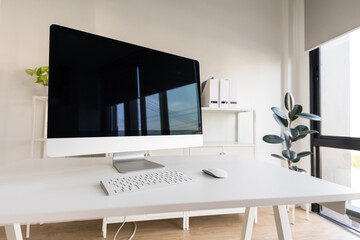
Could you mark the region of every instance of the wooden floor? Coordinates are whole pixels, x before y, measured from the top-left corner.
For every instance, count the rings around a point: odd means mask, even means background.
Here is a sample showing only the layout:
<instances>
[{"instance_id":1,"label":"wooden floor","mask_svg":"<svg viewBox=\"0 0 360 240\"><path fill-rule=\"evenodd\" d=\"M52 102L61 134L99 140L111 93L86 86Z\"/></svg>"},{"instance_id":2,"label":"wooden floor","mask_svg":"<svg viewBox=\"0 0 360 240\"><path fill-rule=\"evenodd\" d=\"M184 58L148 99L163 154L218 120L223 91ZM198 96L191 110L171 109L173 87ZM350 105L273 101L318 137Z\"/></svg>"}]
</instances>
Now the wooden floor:
<instances>
[{"instance_id":1,"label":"wooden floor","mask_svg":"<svg viewBox=\"0 0 360 240\"><path fill-rule=\"evenodd\" d=\"M231 240L240 239L241 230L241 226L243 219L243 214L234 214L229 215L202 217L195 217L190 219L190 231L182 231L182 220L180 219L138 222L137 233L133 239L138 240L195 240L199 239L212 240ZM36 225L32 225L30 240L80 240L84 239L91 240L99 240L103 239L101 229L101 220L89 221ZM310 239L319 240L359 240L360 236L353 234L317 215L313 214L310 215L310 221L305 221L305 212L301 209L296 209L296 224L291 226L294 240ZM277 239L276 229L272 209L268 207L259 208L259 216L258 224L254 226L253 235L253 239L257 240L272 239ZM133 230L133 223L127 223L121 231L117 239L128 239ZM120 224L112 224L108 226L108 235L107 239L113 239L115 233ZM0 227L0 239L5 239L4 227ZM23 233L26 231L23 227Z\"/></svg>"}]
</instances>

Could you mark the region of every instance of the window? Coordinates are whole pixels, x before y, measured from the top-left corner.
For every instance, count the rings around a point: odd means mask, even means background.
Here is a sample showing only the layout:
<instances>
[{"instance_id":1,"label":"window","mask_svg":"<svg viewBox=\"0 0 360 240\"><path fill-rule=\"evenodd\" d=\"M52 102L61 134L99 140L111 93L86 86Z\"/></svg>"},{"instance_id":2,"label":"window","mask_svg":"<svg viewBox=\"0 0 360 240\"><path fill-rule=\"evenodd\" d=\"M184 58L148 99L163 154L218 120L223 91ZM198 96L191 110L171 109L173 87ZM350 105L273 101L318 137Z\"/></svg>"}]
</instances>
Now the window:
<instances>
[{"instance_id":1,"label":"window","mask_svg":"<svg viewBox=\"0 0 360 240\"><path fill-rule=\"evenodd\" d=\"M360 74L360 30L358 30L329 42L317 49L310 52L310 78L311 112L320 115L322 118L321 122L311 122L311 128L319 131L321 133L311 136L311 144L314 151L312 162L312 175L330 181L360 190ZM321 213L360 232L359 224L353 221L348 216L343 216L323 207L313 206L313 210ZM350 201L346 204L348 209L347 213L352 216L359 216L360 212L360 201Z\"/></svg>"}]
</instances>

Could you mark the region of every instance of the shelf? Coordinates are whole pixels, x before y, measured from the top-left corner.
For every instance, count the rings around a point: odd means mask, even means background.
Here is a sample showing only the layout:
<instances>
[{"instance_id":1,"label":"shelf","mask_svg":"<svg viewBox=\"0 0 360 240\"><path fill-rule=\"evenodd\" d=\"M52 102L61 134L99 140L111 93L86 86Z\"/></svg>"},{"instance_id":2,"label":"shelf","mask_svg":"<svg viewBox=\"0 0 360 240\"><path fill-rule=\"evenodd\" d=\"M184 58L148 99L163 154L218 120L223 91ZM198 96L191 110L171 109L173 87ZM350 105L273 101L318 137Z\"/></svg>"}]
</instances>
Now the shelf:
<instances>
[{"instance_id":1,"label":"shelf","mask_svg":"<svg viewBox=\"0 0 360 240\"><path fill-rule=\"evenodd\" d=\"M230 112L234 113L247 112L253 112L253 110L249 109L234 109L214 108L202 107L202 111L205 112Z\"/></svg>"},{"instance_id":2,"label":"shelf","mask_svg":"<svg viewBox=\"0 0 360 240\"><path fill-rule=\"evenodd\" d=\"M255 144L249 143L230 142L204 142L203 145L203 147L213 147L220 146L218 147L223 146L230 147L255 147Z\"/></svg>"}]
</instances>

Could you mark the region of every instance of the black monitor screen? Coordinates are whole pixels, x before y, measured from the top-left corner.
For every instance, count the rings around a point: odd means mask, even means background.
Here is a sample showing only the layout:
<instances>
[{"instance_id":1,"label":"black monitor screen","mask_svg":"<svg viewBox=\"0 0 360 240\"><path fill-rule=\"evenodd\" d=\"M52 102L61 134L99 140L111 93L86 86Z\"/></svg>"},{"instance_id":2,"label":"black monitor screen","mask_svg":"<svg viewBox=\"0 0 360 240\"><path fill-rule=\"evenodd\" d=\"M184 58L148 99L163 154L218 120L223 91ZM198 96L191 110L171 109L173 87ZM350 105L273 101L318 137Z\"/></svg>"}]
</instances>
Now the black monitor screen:
<instances>
[{"instance_id":1,"label":"black monitor screen","mask_svg":"<svg viewBox=\"0 0 360 240\"><path fill-rule=\"evenodd\" d=\"M49 90L48 127L48 138L98 137L115 136L177 135L182 134L202 134L199 80L199 66L198 61L115 40L59 26L53 24L50 28Z\"/></svg>"}]
</instances>

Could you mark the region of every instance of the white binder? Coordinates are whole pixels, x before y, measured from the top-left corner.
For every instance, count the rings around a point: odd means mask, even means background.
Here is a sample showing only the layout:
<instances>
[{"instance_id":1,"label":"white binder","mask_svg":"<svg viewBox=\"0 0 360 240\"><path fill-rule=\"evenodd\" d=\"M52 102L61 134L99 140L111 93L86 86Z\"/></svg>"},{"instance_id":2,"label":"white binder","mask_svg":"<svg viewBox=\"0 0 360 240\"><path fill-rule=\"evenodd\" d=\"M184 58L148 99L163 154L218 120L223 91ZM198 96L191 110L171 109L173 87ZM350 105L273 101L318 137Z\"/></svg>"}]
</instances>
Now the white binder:
<instances>
[{"instance_id":1,"label":"white binder","mask_svg":"<svg viewBox=\"0 0 360 240\"><path fill-rule=\"evenodd\" d=\"M229 108L234 109L235 109L239 108L239 104L238 87L238 81L234 80L228 80L230 81L229 94Z\"/></svg>"},{"instance_id":2,"label":"white binder","mask_svg":"<svg viewBox=\"0 0 360 240\"><path fill-rule=\"evenodd\" d=\"M210 78L202 83L202 92L201 99L203 108L204 107L215 108L219 108L219 80L212 78Z\"/></svg>"},{"instance_id":3,"label":"white binder","mask_svg":"<svg viewBox=\"0 0 360 240\"><path fill-rule=\"evenodd\" d=\"M229 89L230 91L229 83L230 85L229 80L225 79L221 79L220 82L219 90L219 94L220 108L229 108Z\"/></svg>"}]
</instances>

